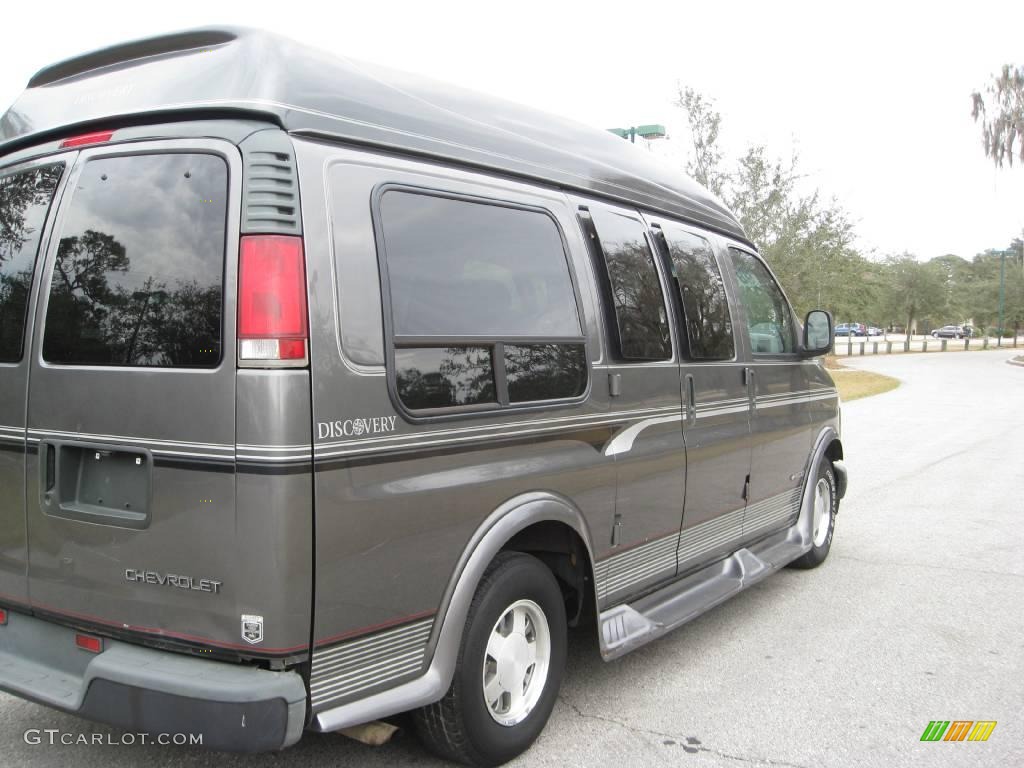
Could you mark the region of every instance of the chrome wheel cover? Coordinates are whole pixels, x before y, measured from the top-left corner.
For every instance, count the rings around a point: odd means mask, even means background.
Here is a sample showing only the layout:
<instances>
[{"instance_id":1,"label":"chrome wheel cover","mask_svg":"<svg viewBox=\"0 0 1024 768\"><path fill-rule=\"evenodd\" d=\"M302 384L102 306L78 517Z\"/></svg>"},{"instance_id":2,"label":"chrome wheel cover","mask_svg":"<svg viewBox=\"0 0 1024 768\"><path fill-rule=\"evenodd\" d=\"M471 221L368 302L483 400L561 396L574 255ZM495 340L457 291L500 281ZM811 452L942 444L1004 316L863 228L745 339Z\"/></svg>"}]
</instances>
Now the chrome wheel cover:
<instances>
[{"instance_id":1,"label":"chrome wheel cover","mask_svg":"<svg viewBox=\"0 0 1024 768\"><path fill-rule=\"evenodd\" d=\"M504 726L513 726L523 721L536 706L544 690L548 675L551 655L551 635L546 617L539 605L529 600L519 600L504 610L492 629L487 641L482 670L482 693L486 707L494 720Z\"/></svg>"},{"instance_id":2,"label":"chrome wheel cover","mask_svg":"<svg viewBox=\"0 0 1024 768\"><path fill-rule=\"evenodd\" d=\"M832 501L831 486L825 478L819 478L814 491L813 524L813 543L816 548L823 545L827 538L831 523L832 511Z\"/></svg>"}]
</instances>

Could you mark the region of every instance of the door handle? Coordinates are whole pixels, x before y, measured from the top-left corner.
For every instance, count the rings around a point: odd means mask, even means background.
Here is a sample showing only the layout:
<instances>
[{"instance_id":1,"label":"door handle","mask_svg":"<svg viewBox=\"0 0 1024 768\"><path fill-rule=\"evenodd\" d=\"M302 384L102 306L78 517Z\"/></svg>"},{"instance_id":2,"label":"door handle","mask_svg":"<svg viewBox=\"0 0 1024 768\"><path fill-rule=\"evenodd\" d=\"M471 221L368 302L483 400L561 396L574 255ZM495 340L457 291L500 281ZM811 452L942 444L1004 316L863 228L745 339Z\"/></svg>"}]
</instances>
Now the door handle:
<instances>
[{"instance_id":1,"label":"door handle","mask_svg":"<svg viewBox=\"0 0 1024 768\"><path fill-rule=\"evenodd\" d=\"M695 385L693 375L686 374L685 379L686 396L685 413L686 421L691 423L695 421L696 417Z\"/></svg>"}]
</instances>

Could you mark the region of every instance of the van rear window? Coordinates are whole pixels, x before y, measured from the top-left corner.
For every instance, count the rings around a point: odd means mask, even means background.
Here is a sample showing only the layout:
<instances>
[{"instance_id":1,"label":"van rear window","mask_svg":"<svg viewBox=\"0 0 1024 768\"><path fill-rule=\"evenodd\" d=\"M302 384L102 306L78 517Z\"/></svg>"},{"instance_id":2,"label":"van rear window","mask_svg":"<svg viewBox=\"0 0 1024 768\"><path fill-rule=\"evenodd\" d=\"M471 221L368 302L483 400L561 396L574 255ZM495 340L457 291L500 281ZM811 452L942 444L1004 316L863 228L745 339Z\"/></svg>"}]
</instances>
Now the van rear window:
<instances>
[{"instance_id":1,"label":"van rear window","mask_svg":"<svg viewBox=\"0 0 1024 768\"><path fill-rule=\"evenodd\" d=\"M25 170L0 177L0 362L18 362L22 357L29 295L44 222L64 166L57 164Z\"/></svg>"},{"instance_id":2,"label":"van rear window","mask_svg":"<svg viewBox=\"0 0 1024 768\"><path fill-rule=\"evenodd\" d=\"M165 153L93 159L83 167L63 223L48 301L43 348L44 359L51 363L82 365L160 367L215 367L221 359L223 287L226 227L227 166L221 158L208 154Z\"/></svg>"}]
</instances>

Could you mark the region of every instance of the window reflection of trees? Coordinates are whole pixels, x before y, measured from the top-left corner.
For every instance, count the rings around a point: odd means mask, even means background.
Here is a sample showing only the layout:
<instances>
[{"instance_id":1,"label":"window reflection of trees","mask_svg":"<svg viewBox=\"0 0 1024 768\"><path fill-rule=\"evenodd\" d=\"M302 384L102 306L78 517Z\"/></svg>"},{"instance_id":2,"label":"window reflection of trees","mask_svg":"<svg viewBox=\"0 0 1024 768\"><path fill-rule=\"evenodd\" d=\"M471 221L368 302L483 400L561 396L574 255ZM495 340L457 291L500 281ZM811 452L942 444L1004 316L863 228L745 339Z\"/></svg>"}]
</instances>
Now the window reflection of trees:
<instances>
[{"instance_id":1,"label":"window reflection of trees","mask_svg":"<svg viewBox=\"0 0 1024 768\"><path fill-rule=\"evenodd\" d=\"M526 402L538 400L576 397L584 391L586 383L586 366L584 346L580 344L539 344L535 345L506 345L504 349L505 355L505 367L510 402Z\"/></svg>"},{"instance_id":2,"label":"window reflection of trees","mask_svg":"<svg viewBox=\"0 0 1024 768\"><path fill-rule=\"evenodd\" d=\"M649 248L643 241L602 242L615 308L622 357L630 359L665 359L671 354L668 325L660 285Z\"/></svg>"},{"instance_id":3,"label":"window reflection of trees","mask_svg":"<svg viewBox=\"0 0 1024 768\"><path fill-rule=\"evenodd\" d=\"M110 286L112 275L130 275L131 265L124 246L111 235L87 229L83 234L63 238L59 244L47 313L44 355L51 362L139 366L198 366L215 364L220 355L222 284L202 285L197 280L179 279L171 283L147 275L137 291L120 284Z\"/></svg>"},{"instance_id":4,"label":"window reflection of trees","mask_svg":"<svg viewBox=\"0 0 1024 768\"><path fill-rule=\"evenodd\" d=\"M675 269L685 316L691 356L696 359L731 359L734 353L733 333L724 283L709 244L702 238L687 236L669 239L669 247Z\"/></svg>"},{"instance_id":5,"label":"window reflection of trees","mask_svg":"<svg viewBox=\"0 0 1024 768\"><path fill-rule=\"evenodd\" d=\"M41 232L50 203L63 169L63 165L51 165L9 175L0 179L0 361L13 362L21 359L27 305Z\"/></svg>"},{"instance_id":6,"label":"window reflection of trees","mask_svg":"<svg viewBox=\"0 0 1024 768\"><path fill-rule=\"evenodd\" d=\"M414 409L446 407L496 402L496 398L491 349L484 347L449 347L445 348L396 349L396 379L399 396L406 406Z\"/></svg>"}]
</instances>

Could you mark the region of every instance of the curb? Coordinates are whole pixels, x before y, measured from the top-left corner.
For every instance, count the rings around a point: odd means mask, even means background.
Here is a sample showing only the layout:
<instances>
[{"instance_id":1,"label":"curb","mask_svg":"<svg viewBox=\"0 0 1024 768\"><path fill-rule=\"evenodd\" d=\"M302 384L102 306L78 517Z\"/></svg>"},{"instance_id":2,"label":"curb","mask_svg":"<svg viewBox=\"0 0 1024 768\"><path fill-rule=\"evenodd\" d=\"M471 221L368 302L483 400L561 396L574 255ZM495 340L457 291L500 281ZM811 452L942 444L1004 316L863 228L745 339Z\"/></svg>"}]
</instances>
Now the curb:
<instances>
[{"instance_id":1,"label":"curb","mask_svg":"<svg viewBox=\"0 0 1024 768\"><path fill-rule=\"evenodd\" d=\"M1005 361L1007 364L1024 367L1024 356L1020 356L1020 359L1010 358Z\"/></svg>"}]
</instances>

